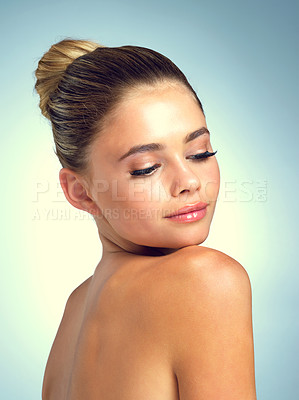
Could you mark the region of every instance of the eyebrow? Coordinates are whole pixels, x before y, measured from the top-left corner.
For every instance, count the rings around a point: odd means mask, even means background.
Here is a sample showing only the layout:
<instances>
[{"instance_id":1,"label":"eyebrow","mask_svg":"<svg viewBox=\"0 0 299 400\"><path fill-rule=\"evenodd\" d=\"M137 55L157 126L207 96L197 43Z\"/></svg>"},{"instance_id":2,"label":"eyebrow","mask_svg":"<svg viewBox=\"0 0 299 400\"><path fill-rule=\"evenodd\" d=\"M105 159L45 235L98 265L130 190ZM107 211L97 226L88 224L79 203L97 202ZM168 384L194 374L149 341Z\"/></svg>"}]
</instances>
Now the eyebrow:
<instances>
[{"instance_id":1,"label":"eyebrow","mask_svg":"<svg viewBox=\"0 0 299 400\"><path fill-rule=\"evenodd\" d=\"M117 160L120 161L132 155L137 153L141 153L153 151L157 151L165 149L165 145L163 145L159 143L152 143L148 144L138 145L132 147L124 154ZM203 127L199 129L186 135L187 136L183 139L185 144L191 141L204 134L210 134L209 130L205 127Z\"/></svg>"}]
</instances>

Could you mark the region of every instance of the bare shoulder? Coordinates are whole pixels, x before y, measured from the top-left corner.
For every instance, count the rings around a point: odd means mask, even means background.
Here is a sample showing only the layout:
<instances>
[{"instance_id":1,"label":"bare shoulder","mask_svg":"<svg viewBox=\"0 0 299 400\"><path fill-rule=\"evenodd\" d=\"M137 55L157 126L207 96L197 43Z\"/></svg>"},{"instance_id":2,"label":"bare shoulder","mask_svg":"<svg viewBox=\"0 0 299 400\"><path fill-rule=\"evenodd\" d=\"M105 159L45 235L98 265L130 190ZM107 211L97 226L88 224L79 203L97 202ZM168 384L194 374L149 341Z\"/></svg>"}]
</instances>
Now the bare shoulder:
<instances>
[{"instance_id":1,"label":"bare shoulder","mask_svg":"<svg viewBox=\"0 0 299 400\"><path fill-rule=\"evenodd\" d=\"M220 265L220 264L228 266L229 265L234 265L238 269L243 270L246 274L246 272L242 265L236 260L232 257L218 250L211 248L203 246L191 245L193 246L188 246L181 249L176 253L173 254L180 258L185 258L190 264L195 266L197 265L201 265L203 260L205 263L209 262L209 265Z\"/></svg>"},{"instance_id":2,"label":"bare shoulder","mask_svg":"<svg viewBox=\"0 0 299 400\"><path fill-rule=\"evenodd\" d=\"M251 296L251 286L249 277L246 270L238 261L226 254L218 250L202 246L189 246L181 249L172 255L164 262L165 268L177 280L182 290L196 289L196 284L198 290L192 293L197 296L204 293L204 287L211 293L211 289L215 293L233 295L238 288L242 291L243 295ZM167 284L167 278L165 282L161 281L161 284Z\"/></svg>"},{"instance_id":3,"label":"bare shoulder","mask_svg":"<svg viewBox=\"0 0 299 400\"><path fill-rule=\"evenodd\" d=\"M227 306L234 311L236 318L246 317L249 323L251 316L251 306L252 296L250 279L246 270L238 261L223 252L208 247L190 246L180 250L173 259L168 260L170 270L171 264L175 264L172 282L175 290L171 293L179 302L177 310L180 312L179 317L190 316L190 307L186 316L188 306L191 306L196 316L204 317L208 320L214 319L215 313L217 313L218 323L223 319L227 320L228 312ZM160 284L163 292L163 285L167 287L167 280L161 280ZM199 324L202 326L202 319ZM232 313L228 316L232 317Z\"/></svg>"},{"instance_id":4,"label":"bare shoulder","mask_svg":"<svg viewBox=\"0 0 299 400\"><path fill-rule=\"evenodd\" d=\"M189 266L190 276L188 277L192 278L192 274L209 278L209 282L213 285L213 278L217 281L222 280L222 286L216 285L215 289L220 288L224 288L226 284L228 285L232 284L250 287L250 282L248 274L245 268L237 260L226 254L218 250L206 247L192 246L187 247L189 248L185 248L185 258Z\"/></svg>"},{"instance_id":5,"label":"bare shoulder","mask_svg":"<svg viewBox=\"0 0 299 400\"><path fill-rule=\"evenodd\" d=\"M91 276L84 281L77 287L72 291L67 300L66 307L68 307L68 308L74 305L79 301L85 296L88 289L90 283L92 279L92 276Z\"/></svg>"},{"instance_id":6,"label":"bare shoulder","mask_svg":"<svg viewBox=\"0 0 299 400\"><path fill-rule=\"evenodd\" d=\"M146 316L147 321L153 321L152 329L155 329L154 322L160 328L169 332L168 318L171 323L180 324L182 320L190 318L190 311L197 315L201 312L214 312L213 307L218 307L218 314L220 309L219 304L225 307L231 303L241 312L241 306L245 306L248 316L251 309L251 284L245 268L237 261L231 257L217 250L201 246L187 246L165 257L160 257L149 264L142 274L138 274L131 281L129 295L121 304L126 303L131 314L135 311L139 315Z\"/></svg>"},{"instance_id":7,"label":"bare shoulder","mask_svg":"<svg viewBox=\"0 0 299 400\"><path fill-rule=\"evenodd\" d=\"M180 400L207 400L217 398L225 400L256 400L255 383L250 280L244 267L236 260L222 252L205 247L189 246L178 251L166 260L165 269L165 279L160 279L156 284L152 301L156 304L156 323L152 329L160 329L160 335L169 346L169 352L173 370L177 377L180 393ZM155 303L156 298L160 300Z\"/></svg>"},{"instance_id":8,"label":"bare shoulder","mask_svg":"<svg viewBox=\"0 0 299 400\"><path fill-rule=\"evenodd\" d=\"M215 301L225 301L230 302L238 296L247 301L247 306L250 307L251 297L251 286L249 277L245 268L236 260L223 252L207 247L194 245L182 248L166 257L159 258L154 264L150 263L144 273L138 276L138 281L134 282L134 286L137 290L133 293L139 298L138 306L146 305L143 301L139 301L145 296L141 296L140 290L147 289L147 294L146 298L152 307L157 304L157 312L167 312L167 306L171 307L176 306L176 311L180 311L184 312L187 299L195 305L201 305L211 300L213 295ZM135 296L133 296L131 301L135 302Z\"/></svg>"}]
</instances>

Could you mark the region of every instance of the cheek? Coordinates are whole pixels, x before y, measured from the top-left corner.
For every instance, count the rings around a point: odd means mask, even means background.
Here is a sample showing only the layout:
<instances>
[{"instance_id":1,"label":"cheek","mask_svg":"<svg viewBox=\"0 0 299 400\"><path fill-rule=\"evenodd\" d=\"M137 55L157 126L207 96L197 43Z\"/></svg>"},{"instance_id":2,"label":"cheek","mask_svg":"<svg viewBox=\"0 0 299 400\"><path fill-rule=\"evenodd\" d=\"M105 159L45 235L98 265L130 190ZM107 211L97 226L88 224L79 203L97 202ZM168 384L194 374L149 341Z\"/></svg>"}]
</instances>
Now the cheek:
<instances>
[{"instance_id":1,"label":"cheek","mask_svg":"<svg viewBox=\"0 0 299 400\"><path fill-rule=\"evenodd\" d=\"M110 193L110 200L108 195L103 203L109 208L112 208L119 217L117 220L110 220L111 226L121 234L130 237L131 233L138 232L141 238L149 235L154 226L162 219L161 202L164 198L164 192L160 182L154 181L153 179L141 178L135 180L119 183L117 192Z\"/></svg>"},{"instance_id":2,"label":"cheek","mask_svg":"<svg viewBox=\"0 0 299 400\"><path fill-rule=\"evenodd\" d=\"M121 200L121 206L126 207L128 206L136 208L140 208L146 205L148 206L152 203L158 202L161 197L161 193L160 182L156 183L153 179L147 178L138 178L138 179L123 183L119 184L117 192L115 190L113 200L117 201Z\"/></svg>"},{"instance_id":3,"label":"cheek","mask_svg":"<svg viewBox=\"0 0 299 400\"><path fill-rule=\"evenodd\" d=\"M152 184L144 179L139 179L132 182L119 182L115 187L111 186L111 190L105 194L99 202L104 210L105 216L112 228L121 236L133 242L138 243L136 238L141 241L147 238L153 227L153 220L156 221L159 217L159 209L152 201Z\"/></svg>"},{"instance_id":4,"label":"cheek","mask_svg":"<svg viewBox=\"0 0 299 400\"><path fill-rule=\"evenodd\" d=\"M210 168L203 183L203 192L204 190L206 200L212 202L216 201L218 196L220 184L220 173L217 161L215 159L215 164Z\"/></svg>"},{"instance_id":5,"label":"cheek","mask_svg":"<svg viewBox=\"0 0 299 400\"><path fill-rule=\"evenodd\" d=\"M110 181L106 191L97 196L98 200L98 204L103 208L113 208L121 210L124 209L141 209L145 207L150 207L150 203L155 200L157 190L150 179L142 179L131 180L127 181L115 180Z\"/></svg>"}]
</instances>

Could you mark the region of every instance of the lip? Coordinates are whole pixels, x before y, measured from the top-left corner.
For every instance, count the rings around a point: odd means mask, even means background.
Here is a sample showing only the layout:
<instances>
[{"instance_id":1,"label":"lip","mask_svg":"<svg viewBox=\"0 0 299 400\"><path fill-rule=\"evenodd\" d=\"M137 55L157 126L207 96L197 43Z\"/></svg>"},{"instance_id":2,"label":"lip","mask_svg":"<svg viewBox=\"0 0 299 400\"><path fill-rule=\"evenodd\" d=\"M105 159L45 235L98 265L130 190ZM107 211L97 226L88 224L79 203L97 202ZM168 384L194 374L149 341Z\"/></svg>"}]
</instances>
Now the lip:
<instances>
[{"instance_id":1,"label":"lip","mask_svg":"<svg viewBox=\"0 0 299 400\"><path fill-rule=\"evenodd\" d=\"M171 218L182 215L186 214L191 214L197 211L199 211L205 209L208 205L207 203L201 202L197 202L199 203L189 204L184 207L178 210L165 216L165 218Z\"/></svg>"},{"instance_id":2,"label":"lip","mask_svg":"<svg viewBox=\"0 0 299 400\"><path fill-rule=\"evenodd\" d=\"M170 221L178 223L189 223L197 221L203 219L207 212L207 207L206 207L199 210L193 211L186 213L180 214L166 218Z\"/></svg>"}]
</instances>

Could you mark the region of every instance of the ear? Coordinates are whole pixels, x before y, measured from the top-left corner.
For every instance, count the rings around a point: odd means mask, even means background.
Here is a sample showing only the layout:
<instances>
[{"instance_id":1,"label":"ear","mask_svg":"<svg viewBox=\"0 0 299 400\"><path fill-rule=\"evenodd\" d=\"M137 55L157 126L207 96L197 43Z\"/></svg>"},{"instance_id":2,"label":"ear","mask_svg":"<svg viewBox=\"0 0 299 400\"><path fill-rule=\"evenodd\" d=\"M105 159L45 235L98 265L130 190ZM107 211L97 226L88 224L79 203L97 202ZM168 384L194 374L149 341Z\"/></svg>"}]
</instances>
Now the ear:
<instances>
[{"instance_id":1,"label":"ear","mask_svg":"<svg viewBox=\"0 0 299 400\"><path fill-rule=\"evenodd\" d=\"M83 178L73 171L67 168L62 168L59 173L59 177L60 183L66 198L70 204L79 209L87 212L93 215L100 215L101 211L97 205L89 195L88 190L87 184Z\"/></svg>"}]
</instances>

